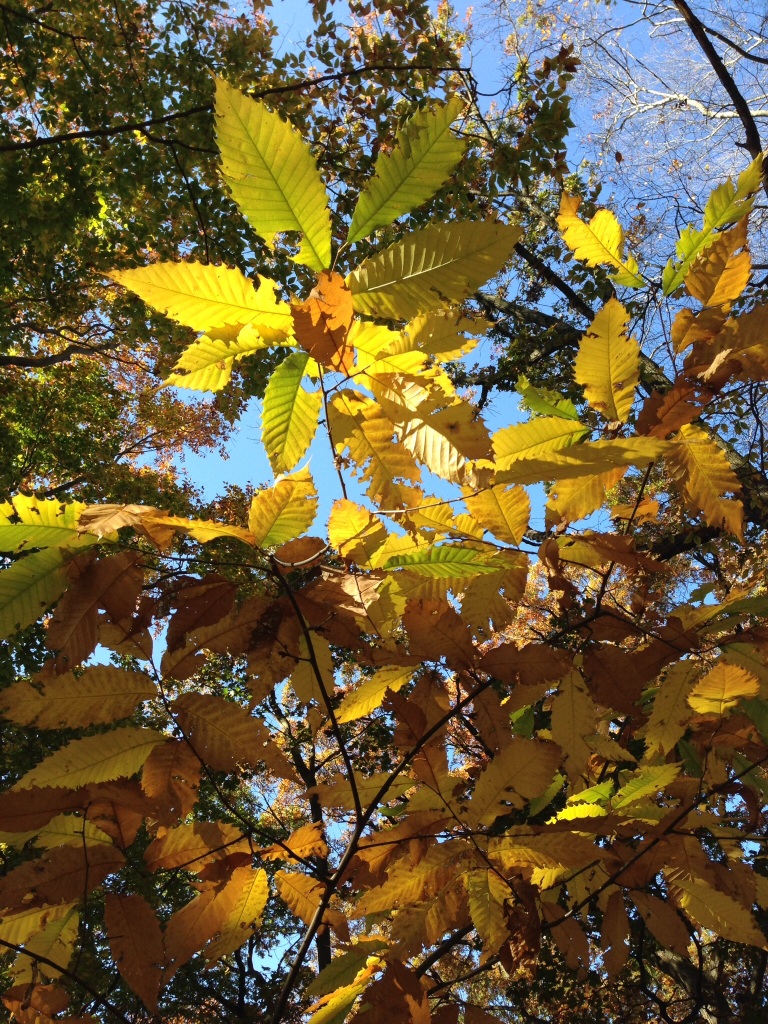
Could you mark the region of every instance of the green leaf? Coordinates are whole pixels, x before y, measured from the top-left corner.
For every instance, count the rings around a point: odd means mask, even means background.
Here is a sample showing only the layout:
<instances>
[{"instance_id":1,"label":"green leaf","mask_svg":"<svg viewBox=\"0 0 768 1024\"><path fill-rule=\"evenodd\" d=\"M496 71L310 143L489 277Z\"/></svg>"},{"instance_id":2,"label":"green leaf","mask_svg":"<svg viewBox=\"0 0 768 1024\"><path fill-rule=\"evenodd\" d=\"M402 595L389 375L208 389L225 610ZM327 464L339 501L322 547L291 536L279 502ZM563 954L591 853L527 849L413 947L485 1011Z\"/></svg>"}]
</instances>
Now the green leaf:
<instances>
[{"instance_id":1,"label":"green leaf","mask_svg":"<svg viewBox=\"0 0 768 1024\"><path fill-rule=\"evenodd\" d=\"M517 382L516 390L521 397L522 404L534 414L578 420L578 412L575 405L570 399L564 398L553 391L532 386L525 375L520 375Z\"/></svg>"},{"instance_id":2,"label":"green leaf","mask_svg":"<svg viewBox=\"0 0 768 1024\"><path fill-rule=\"evenodd\" d=\"M717 236L715 232L734 223L750 213L753 205L755 193L760 189L762 176L762 156L758 156L740 175L736 185L729 179L712 193L705 207L702 228L696 230L691 224L682 231L676 247L677 263L670 259L662 274L663 295L670 295L682 285L696 257L714 241Z\"/></svg>"},{"instance_id":3,"label":"green leaf","mask_svg":"<svg viewBox=\"0 0 768 1024\"><path fill-rule=\"evenodd\" d=\"M110 278L136 294L155 309L181 324L197 331L209 332L221 328L254 325L274 343L292 332L292 319L288 305L275 299L275 283L261 278L257 285L237 269L209 264L164 262L108 274Z\"/></svg>"},{"instance_id":4,"label":"green leaf","mask_svg":"<svg viewBox=\"0 0 768 1024\"><path fill-rule=\"evenodd\" d=\"M611 802L612 810L622 810L649 795L655 796L672 783L681 770L681 765L677 763L639 768L631 779L618 790Z\"/></svg>"},{"instance_id":5,"label":"green leaf","mask_svg":"<svg viewBox=\"0 0 768 1024\"><path fill-rule=\"evenodd\" d=\"M166 740L166 736L153 730L134 727L125 727L104 733L75 740L52 753L15 784L15 790L52 786L75 789L95 783L130 777L140 770L153 748Z\"/></svg>"},{"instance_id":6,"label":"green leaf","mask_svg":"<svg viewBox=\"0 0 768 1024\"><path fill-rule=\"evenodd\" d=\"M269 458L273 471L277 474L291 471L305 454L317 430L322 404L322 395L320 391L308 392L301 385L309 364L315 363L306 352L295 352L288 356L274 371L265 390L262 415L262 442Z\"/></svg>"},{"instance_id":7,"label":"green leaf","mask_svg":"<svg viewBox=\"0 0 768 1024\"><path fill-rule=\"evenodd\" d=\"M299 253L293 259L317 271L327 269L331 263L331 226L327 195L314 158L307 144L294 127L264 105L246 96L222 80L216 79L216 133L221 156L222 174L237 204L254 229L272 247L276 233L299 230L304 236Z\"/></svg>"},{"instance_id":8,"label":"green leaf","mask_svg":"<svg viewBox=\"0 0 768 1024\"><path fill-rule=\"evenodd\" d=\"M493 556L461 545L444 545L436 547L431 546L412 554L394 556L385 563L384 569L389 570L403 568L433 578L453 578L474 576L479 574L497 572L500 567L499 563L490 561Z\"/></svg>"},{"instance_id":9,"label":"green leaf","mask_svg":"<svg viewBox=\"0 0 768 1024\"><path fill-rule=\"evenodd\" d=\"M347 279L356 311L374 316L408 320L422 313L462 300L475 292L479 286L499 272L510 256L523 231L516 226L490 221L468 221L429 226L414 232L376 256L363 262Z\"/></svg>"},{"instance_id":10,"label":"green leaf","mask_svg":"<svg viewBox=\"0 0 768 1024\"><path fill-rule=\"evenodd\" d=\"M367 183L357 202L347 240L351 244L369 235L378 227L386 226L431 198L447 179L463 155L466 144L451 132L450 125L460 114L464 104L460 98L454 97L446 103L416 113L397 134L392 152L379 151L374 171L374 175Z\"/></svg>"},{"instance_id":11,"label":"green leaf","mask_svg":"<svg viewBox=\"0 0 768 1024\"><path fill-rule=\"evenodd\" d=\"M68 581L63 553L58 549L48 548L34 553L15 562L0 572L0 638L5 638L37 621L41 616L61 595L65 589Z\"/></svg>"}]
</instances>

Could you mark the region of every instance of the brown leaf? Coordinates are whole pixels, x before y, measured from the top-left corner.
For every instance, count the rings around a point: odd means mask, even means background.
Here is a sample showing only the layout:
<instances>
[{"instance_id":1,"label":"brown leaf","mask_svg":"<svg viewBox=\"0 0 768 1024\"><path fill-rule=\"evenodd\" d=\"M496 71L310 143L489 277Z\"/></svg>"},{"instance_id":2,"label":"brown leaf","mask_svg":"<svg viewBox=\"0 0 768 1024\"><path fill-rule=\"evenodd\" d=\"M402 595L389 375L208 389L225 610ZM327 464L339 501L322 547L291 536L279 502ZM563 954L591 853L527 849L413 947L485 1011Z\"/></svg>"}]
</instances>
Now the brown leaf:
<instances>
[{"instance_id":1,"label":"brown leaf","mask_svg":"<svg viewBox=\"0 0 768 1024\"><path fill-rule=\"evenodd\" d=\"M179 609L169 622L166 640L168 649L173 650L183 644L185 635L201 627L213 625L230 613L233 607L237 589L233 583L215 574L211 574L200 580L193 580L175 592L173 596L173 604Z\"/></svg>"},{"instance_id":2,"label":"brown leaf","mask_svg":"<svg viewBox=\"0 0 768 1024\"><path fill-rule=\"evenodd\" d=\"M345 342L354 314L351 294L343 277L332 271L324 270L318 276L316 285L305 303L291 305L295 328L296 340L318 363L331 369L348 373L353 369L354 349Z\"/></svg>"},{"instance_id":3,"label":"brown leaf","mask_svg":"<svg viewBox=\"0 0 768 1024\"><path fill-rule=\"evenodd\" d=\"M191 811L197 800L201 770L201 763L188 743L170 738L165 743L154 748L143 766L141 783L143 791L161 808L166 822L184 817Z\"/></svg>"},{"instance_id":4,"label":"brown leaf","mask_svg":"<svg viewBox=\"0 0 768 1024\"><path fill-rule=\"evenodd\" d=\"M111 952L120 974L140 998L147 1008L155 1013L162 979L161 965L164 959L163 938L159 922L153 910L141 895L124 896L114 893L108 893L105 900L105 924Z\"/></svg>"},{"instance_id":5,"label":"brown leaf","mask_svg":"<svg viewBox=\"0 0 768 1024\"><path fill-rule=\"evenodd\" d=\"M213 695L198 693L187 693L174 702L173 709L177 721L196 755L212 768L221 771L233 771L239 764L255 768L264 763L282 778L298 781L295 770L272 738L270 731L256 718L238 704Z\"/></svg>"},{"instance_id":6,"label":"brown leaf","mask_svg":"<svg viewBox=\"0 0 768 1024\"><path fill-rule=\"evenodd\" d=\"M140 556L134 552L124 552L92 563L90 553L72 560L67 568L72 583L58 604L48 629L47 645L58 653L55 664L56 672L67 671L80 663L92 653L98 640L98 608L105 608L112 617L118 619L132 615L144 578L139 563Z\"/></svg>"},{"instance_id":7,"label":"brown leaf","mask_svg":"<svg viewBox=\"0 0 768 1024\"><path fill-rule=\"evenodd\" d=\"M408 635L410 653L426 660L440 661L443 657L450 668L459 670L471 667L476 657L470 630L457 613L446 601L415 600L408 603L402 619L404 627Z\"/></svg>"},{"instance_id":8,"label":"brown leaf","mask_svg":"<svg viewBox=\"0 0 768 1024\"><path fill-rule=\"evenodd\" d=\"M67 846L55 848L36 860L29 861L10 871L0 881L0 907L13 907L52 904L80 899L87 892L95 888L111 874L119 870L125 862L123 854L116 848L103 843L86 846Z\"/></svg>"},{"instance_id":9,"label":"brown leaf","mask_svg":"<svg viewBox=\"0 0 768 1024\"><path fill-rule=\"evenodd\" d=\"M3 1003L19 1024L49 1024L53 1015L65 1010L69 1003L69 994L57 984L22 984L13 986L5 991L2 997Z\"/></svg>"}]
</instances>

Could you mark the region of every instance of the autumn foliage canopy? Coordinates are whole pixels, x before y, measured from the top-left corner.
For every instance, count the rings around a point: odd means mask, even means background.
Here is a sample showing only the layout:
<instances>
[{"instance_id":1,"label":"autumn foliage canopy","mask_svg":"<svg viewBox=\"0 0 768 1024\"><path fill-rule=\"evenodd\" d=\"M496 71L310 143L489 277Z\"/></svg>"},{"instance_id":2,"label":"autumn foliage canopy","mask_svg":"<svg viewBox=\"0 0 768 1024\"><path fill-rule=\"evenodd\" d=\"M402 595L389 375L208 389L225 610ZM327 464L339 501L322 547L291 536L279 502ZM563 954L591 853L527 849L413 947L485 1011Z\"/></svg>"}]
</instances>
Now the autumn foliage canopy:
<instances>
[{"instance_id":1,"label":"autumn foliage canopy","mask_svg":"<svg viewBox=\"0 0 768 1024\"><path fill-rule=\"evenodd\" d=\"M317 276L308 295L289 298L283 284L203 262L160 262L112 272L112 282L200 336L184 352L164 386L217 393L243 358L268 349L279 357L264 394L261 438L275 481L253 495L246 522L192 519L140 504L87 504L18 494L0 506L0 625L6 638L44 618L50 656L43 669L0 692L0 715L19 726L51 731L54 749L0 794L0 838L8 869L0 881L0 944L12 958L5 1006L19 1022L172 1019L173 989L190 965L202 972L247 954L272 981L271 1019L328 1024L453 1024L496 1019L466 988L472 978L532 979L545 952L580 977L596 967L613 980L632 964L638 935L688 961L702 933L762 949L761 908L768 907L768 880L758 858L768 759L768 595L746 554L743 484L706 409L726 387L768 377L768 315L763 307L731 312L751 277L747 219L762 179L759 160L711 193L701 225L686 227L659 283L647 280L611 210L583 217L578 196L563 194L557 225L576 262L609 271L614 290L578 343L572 381L583 402L532 386L521 387L527 419L489 432L480 408L454 387L449 368L476 346L487 325L467 318L461 304L505 267L523 228L494 219L446 220L402 232L398 241L353 265L354 246L430 199L461 162L465 143L451 128L464 111L460 98L425 106L405 124L358 198L343 241L312 153L300 133L272 110L218 80L215 117L223 181L257 234ZM645 288L674 310L670 341L684 368L668 387L639 395L644 356L630 329L629 302ZM691 548L722 536L740 569L740 586L689 588L679 562L681 521ZM97 957L114 965L135 1003L121 1010L88 973ZM307 453L316 436L332 453L321 479ZM259 946L268 922L283 921L284 948ZM545 507L546 531L531 531L531 497ZM675 523L676 549L669 551L665 523ZM67 1006L85 997L89 1015Z\"/></svg>"}]
</instances>

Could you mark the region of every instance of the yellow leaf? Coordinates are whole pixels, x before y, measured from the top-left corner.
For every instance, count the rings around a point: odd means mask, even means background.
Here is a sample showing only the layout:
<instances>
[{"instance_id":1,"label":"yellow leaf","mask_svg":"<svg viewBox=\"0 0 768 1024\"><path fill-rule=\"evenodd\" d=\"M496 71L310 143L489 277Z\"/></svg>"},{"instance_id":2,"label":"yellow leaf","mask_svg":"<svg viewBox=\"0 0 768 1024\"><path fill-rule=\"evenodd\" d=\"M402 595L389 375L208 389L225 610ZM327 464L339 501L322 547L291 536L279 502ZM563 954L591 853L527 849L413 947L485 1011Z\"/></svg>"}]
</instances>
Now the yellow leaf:
<instances>
[{"instance_id":1,"label":"yellow leaf","mask_svg":"<svg viewBox=\"0 0 768 1024\"><path fill-rule=\"evenodd\" d=\"M149 305L185 326L201 332L227 327L241 328L250 325L287 337L293 329L289 306L275 299L275 284L262 278L257 286L235 268L190 262L186 263L159 263L127 270L112 272L109 277L138 295Z\"/></svg>"},{"instance_id":2,"label":"yellow leaf","mask_svg":"<svg viewBox=\"0 0 768 1024\"><path fill-rule=\"evenodd\" d=\"M615 268L613 279L619 285L638 288L644 286L645 282L638 272L637 262L633 256L623 257L624 232L615 215L607 209L600 209L588 223L577 216L581 200L578 196L563 194L558 218L558 225L566 243L578 259L582 260L592 267L605 263Z\"/></svg>"},{"instance_id":3,"label":"yellow leaf","mask_svg":"<svg viewBox=\"0 0 768 1024\"><path fill-rule=\"evenodd\" d=\"M52 753L19 780L13 788L18 791L36 787L55 786L71 789L119 778L128 778L140 770L153 748L167 739L164 735L149 729L133 727L123 727L105 733L74 740Z\"/></svg>"},{"instance_id":4,"label":"yellow leaf","mask_svg":"<svg viewBox=\"0 0 768 1024\"><path fill-rule=\"evenodd\" d=\"M575 364L575 380L584 386L585 397L591 406L612 422L627 422L632 406L635 388L639 379L639 346L636 340L627 336L629 317L624 306L615 299L610 299L596 316L591 326L580 342Z\"/></svg>"},{"instance_id":5,"label":"yellow leaf","mask_svg":"<svg viewBox=\"0 0 768 1024\"><path fill-rule=\"evenodd\" d=\"M651 759L658 753L665 755L672 750L685 731L690 714L686 699L699 678L700 666L696 661L684 660L674 664L667 669L659 685L648 722L641 732L647 743L646 759Z\"/></svg>"},{"instance_id":6,"label":"yellow leaf","mask_svg":"<svg viewBox=\"0 0 768 1024\"><path fill-rule=\"evenodd\" d=\"M513 890L496 870L480 869L468 872L464 877L472 921L483 943L485 954L495 954L509 937L510 933L505 911L505 905L507 901L515 902Z\"/></svg>"},{"instance_id":7,"label":"yellow leaf","mask_svg":"<svg viewBox=\"0 0 768 1024\"><path fill-rule=\"evenodd\" d=\"M483 528L487 530L503 542L515 545L519 545L529 525L530 513L530 500L524 488L517 486L509 487L497 486L476 494L466 494L465 503L469 512Z\"/></svg>"},{"instance_id":8,"label":"yellow leaf","mask_svg":"<svg viewBox=\"0 0 768 1024\"><path fill-rule=\"evenodd\" d=\"M496 472L496 483L509 482L527 484L550 480L569 479L604 473L615 467L645 466L674 449L675 444L650 437L632 437L581 443L562 451L555 451L551 454L533 458L521 458L508 460L508 468Z\"/></svg>"},{"instance_id":9,"label":"yellow leaf","mask_svg":"<svg viewBox=\"0 0 768 1024\"><path fill-rule=\"evenodd\" d=\"M30 937L45 930L51 922L65 918L77 906L76 901L52 906L27 908L19 912L3 912L0 916L0 939L18 945L25 945Z\"/></svg>"},{"instance_id":10,"label":"yellow leaf","mask_svg":"<svg viewBox=\"0 0 768 1024\"><path fill-rule=\"evenodd\" d=\"M337 549L342 558L365 568L373 568L371 559L387 540L387 531L378 519L364 508L346 499L339 499L333 505L328 525L328 534L331 545Z\"/></svg>"},{"instance_id":11,"label":"yellow leaf","mask_svg":"<svg viewBox=\"0 0 768 1024\"><path fill-rule=\"evenodd\" d=\"M724 529L739 538L743 537L743 507L740 501L723 497L727 493L740 494L741 486L722 449L699 427L689 423L681 429L679 442L672 447L667 458L673 476L681 485L684 498L689 506L703 514L706 522L715 528Z\"/></svg>"},{"instance_id":12,"label":"yellow leaf","mask_svg":"<svg viewBox=\"0 0 768 1024\"><path fill-rule=\"evenodd\" d=\"M242 886L234 907L223 924L217 938L205 948L205 954L208 965L240 948L261 923L261 917L269 895L269 889L267 875L263 869L245 867L237 870L237 883Z\"/></svg>"},{"instance_id":13,"label":"yellow leaf","mask_svg":"<svg viewBox=\"0 0 768 1024\"><path fill-rule=\"evenodd\" d=\"M14 985L31 984L39 981L41 975L48 979L58 978L63 970L67 968L73 954L79 930L79 912L70 908L67 913L59 917L50 918L45 928L32 936L25 944L26 955L18 954L10 970ZM42 957L56 965L55 967L36 959L35 955Z\"/></svg>"},{"instance_id":14,"label":"yellow leaf","mask_svg":"<svg viewBox=\"0 0 768 1024\"><path fill-rule=\"evenodd\" d=\"M318 501L317 494L308 467L291 475L279 478L272 488L259 492L253 497L249 517L249 529L254 536L256 544L263 547L278 546L296 538L309 529L316 515Z\"/></svg>"},{"instance_id":15,"label":"yellow leaf","mask_svg":"<svg viewBox=\"0 0 768 1024\"><path fill-rule=\"evenodd\" d=\"M342 455L347 448L359 478L368 484L366 492L373 501L385 507L396 507L411 504L402 483L418 483L422 476L410 453L401 443L394 441L395 426L384 414L378 404L355 392L345 391L334 396L329 408L329 421L336 451Z\"/></svg>"},{"instance_id":16,"label":"yellow leaf","mask_svg":"<svg viewBox=\"0 0 768 1024\"><path fill-rule=\"evenodd\" d=\"M698 683L688 696L688 702L693 709L700 714L712 714L723 716L732 710L742 698L751 698L757 696L760 691L759 680L749 672L735 665L721 661Z\"/></svg>"},{"instance_id":17,"label":"yellow leaf","mask_svg":"<svg viewBox=\"0 0 768 1024\"><path fill-rule=\"evenodd\" d=\"M433 355L438 361L445 362L457 359L473 350L479 342L479 337L467 338L463 336L465 332L483 334L490 325L486 322L466 319L459 309L439 309L412 319L404 329L403 333L408 340L409 346L429 355Z\"/></svg>"},{"instance_id":18,"label":"yellow leaf","mask_svg":"<svg viewBox=\"0 0 768 1024\"><path fill-rule=\"evenodd\" d=\"M665 874L669 883L670 893L675 903L701 927L712 931L723 938L763 948L766 944L766 937L758 926L750 910L732 896L712 887L702 880L684 877L681 871L665 869Z\"/></svg>"},{"instance_id":19,"label":"yellow leaf","mask_svg":"<svg viewBox=\"0 0 768 1024\"><path fill-rule=\"evenodd\" d=\"M626 467L620 466L603 473L556 481L549 491L547 501L547 524L558 525L563 522L572 523L585 518L601 507L605 499L607 490L619 481L626 473ZM611 515L616 515L615 506Z\"/></svg>"},{"instance_id":20,"label":"yellow leaf","mask_svg":"<svg viewBox=\"0 0 768 1024\"><path fill-rule=\"evenodd\" d=\"M717 306L734 302L742 293L749 281L751 270L751 259L748 250L738 252L746 244L747 220L743 219L733 228L718 235L709 247L696 257L685 279L685 289L705 306Z\"/></svg>"},{"instance_id":21,"label":"yellow leaf","mask_svg":"<svg viewBox=\"0 0 768 1024\"><path fill-rule=\"evenodd\" d=\"M341 723L357 720L379 707L388 689L396 693L412 678L412 669L395 666L386 666L376 671L372 676L362 680L354 689L346 694L337 713L337 719Z\"/></svg>"},{"instance_id":22,"label":"yellow leaf","mask_svg":"<svg viewBox=\"0 0 768 1024\"><path fill-rule=\"evenodd\" d=\"M470 802L469 821L474 825L490 825L502 814L508 813L507 802L516 809L545 792L561 762L561 752L556 745L544 741L515 738L506 748L496 755L477 780Z\"/></svg>"},{"instance_id":23,"label":"yellow leaf","mask_svg":"<svg viewBox=\"0 0 768 1024\"><path fill-rule=\"evenodd\" d=\"M298 662L291 676L291 685L296 695L302 703L309 704L313 701L325 710L325 700L309 650L305 636L301 636L299 641ZM332 696L335 690L333 658L328 641L316 633L312 635L312 649L315 662L319 671L326 697Z\"/></svg>"},{"instance_id":24,"label":"yellow leaf","mask_svg":"<svg viewBox=\"0 0 768 1024\"><path fill-rule=\"evenodd\" d=\"M565 757L565 769L572 784L578 784L590 758L592 753L586 738L596 733L597 711L582 676L576 671L572 671L559 682L557 694L552 703L552 738L561 748Z\"/></svg>"},{"instance_id":25,"label":"yellow leaf","mask_svg":"<svg viewBox=\"0 0 768 1024\"><path fill-rule=\"evenodd\" d=\"M289 907L293 914L306 924L311 922L316 911L320 904L325 888L320 881L298 872L280 870L274 875L278 893Z\"/></svg>"}]
</instances>

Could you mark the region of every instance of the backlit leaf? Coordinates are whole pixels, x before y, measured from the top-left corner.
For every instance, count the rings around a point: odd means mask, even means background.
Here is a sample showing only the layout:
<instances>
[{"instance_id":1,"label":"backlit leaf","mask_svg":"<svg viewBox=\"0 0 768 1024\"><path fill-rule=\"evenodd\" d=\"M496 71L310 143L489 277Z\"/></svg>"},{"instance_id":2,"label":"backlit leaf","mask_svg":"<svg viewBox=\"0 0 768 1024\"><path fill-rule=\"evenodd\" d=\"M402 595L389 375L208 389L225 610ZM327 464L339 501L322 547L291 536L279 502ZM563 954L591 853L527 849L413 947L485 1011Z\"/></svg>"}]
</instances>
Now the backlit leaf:
<instances>
[{"instance_id":1,"label":"backlit leaf","mask_svg":"<svg viewBox=\"0 0 768 1024\"><path fill-rule=\"evenodd\" d=\"M414 209L430 198L446 180L462 155L467 144L451 132L450 125L460 114L464 104L460 98L454 97L447 102L416 112L397 134L391 151L380 150L374 169L374 175L366 184L357 202L347 240L351 244L371 234L376 228L389 225L396 219Z\"/></svg>"},{"instance_id":2,"label":"backlit leaf","mask_svg":"<svg viewBox=\"0 0 768 1024\"><path fill-rule=\"evenodd\" d=\"M322 395L319 389L311 392L300 386L312 359L306 352L296 352L288 356L271 375L264 394L262 417L262 441L275 474L290 472L303 457L317 429L322 403Z\"/></svg>"},{"instance_id":3,"label":"backlit leaf","mask_svg":"<svg viewBox=\"0 0 768 1024\"><path fill-rule=\"evenodd\" d=\"M37 621L60 596L66 588L68 582L64 557L58 548L50 548L35 552L18 560L0 571L0 638L5 638Z\"/></svg>"},{"instance_id":4,"label":"backlit leaf","mask_svg":"<svg viewBox=\"0 0 768 1024\"><path fill-rule=\"evenodd\" d=\"M276 233L299 230L303 235L300 251L293 259L317 271L329 268L331 261L331 227L327 195L309 146L294 127L260 102L247 97L221 79L216 79L216 135L221 157L222 175L240 209L257 233L272 247Z\"/></svg>"},{"instance_id":5,"label":"backlit leaf","mask_svg":"<svg viewBox=\"0 0 768 1024\"><path fill-rule=\"evenodd\" d=\"M762 174L762 156L758 156L740 175L736 185L729 179L712 193L706 205L701 229L695 229L691 224L683 230L678 241L676 251L678 262L669 259L662 276L663 295L670 295L682 285L696 257L716 239L715 232L736 222L749 213L754 202L754 195L760 189Z\"/></svg>"},{"instance_id":6,"label":"backlit leaf","mask_svg":"<svg viewBox=\"0 0 768 1024\"><path fill-rule=\"evenodd\" d=\"M57 750L24 775L15 785L15 789L22 790L37 787L54 786L74 789L91 784L121 778L128 778L140 770L153 748L165 740L165 735L152 730L130 726L117 729L105 733L74 740Z\"/></svg>"},{"instance_id":7,"label":"backlit leaf","mask_svg":"<svg viewBox=\"0 0 768 1024\"><path fill-rule=\"evenodd\" d=\"M148 1009L155 1012L162 979L161 967L164 957L163 939L159 922L153 910L141 895L123 895L108 892L105 903L105 923L109 945L119 972Z\"/></svg>"},{"instance_id":8,"label":"backlit leaf","mask_svg":"<svg viewBox=\"0 0 768 1024\"><path fill-rule=\"evenodd\" d=\"M282 336L291 333L292 324L288 305L275 299L275 285L264 278L257 285L236 269L212 264L167 262L109 273L110 278L135 293L149 305L177 322L200 332L207 332L228 327L239 329L248 325Z\"/></svg>"},{"instance_id":9,"label":"backlit leaf","mask_svg":"<svg viewBox=\"0 0 768 1024\"><path fill-rule=\"evenodd\" d=\"M363 717L380 706L387 689L396 692L409 681L412 675L412 670L396 666L388 666L380 669L371 676L363 679L356 687L345 695L337 712L337 720L341 723L352 721Z\"/></svg>"},{"instance_id":10,"label":"backlit leaf","mask_svg":"<svg viewBox=\"0 0 768 1024\"><path fill-rule=\"evenodd\" d=\"M234 907L223 924L217 938L206 947L205 955L209 964L222 957L234 952L242 946L258 927L261 922L261 917L269 895L268 879L265 870L247 867L238 870L238 881L242 886Z\"/></svg>"},{"instance_id":11,"label":"backlit leaf","mask_svg":"<svg viewBox=\"0 0 768 1024\"><path fill-rule=\"evenodd\" d=\"M577 214L581 202L580 197L564 193L561 202L558 224L566 243L578 259L583 260L591 268L605 263L616 269L611 276L617 285L636 288L643 287L645 283L638 271L637 262L633 256L624 257L624 232L616 217L610 210L600 209L589 222L583 221Z\"/></svg>"},{"instance_id":12,"label":"backlit leaf","mask_svg":"<svg viewBox=\"0 0 768 1024\"><path fill-rule=\"evenodd\" d=\"M43 677L33 682L20 682L0 692L0 715L23 725L35 725L40 729L78 728L125 718L143 701L157 696L157 688L147 675L137 672L129 672L112 666L99 665L88 668L76 678L71 672L60 676Z\"/></svg>"},{"instance_id":13,"label":"backlit leaf","mask_svg":"<svg viewBox=\"0 0 768 1024\"><path fill-rule=\"evenodd\" d=\"M726 493L739 494L742 487L723 451L706 433L701 427L690 424L683 427L680 432L680 441L668 453L668 463L674 477L679 481L685 498L690 507L701 511L706 522L713 527L726 530L737 537L741 537L743 529L743 507L740 501L724 497Z\"/></svg>"},{"instance_id":14,"label":"backlit leaf","mask_svg":"<svg viewBox=\"0 0 768 1024\"><path fill-rule=\"evenodd\" d=\"M404 320L461 300L474 293L478 287L499 272L511 254L522 233L519 227L490 221L467 221L428 226L410 234L381 253L364 261L347 279L356 311L374 316Z\"/></svg>"},{"instance_id":15,"label":"backlit leaf","mask_svg":"<svg viewBox=\"0 0 768 1024\"><path fill-rule=\"evenodd\" d=\"M688 702L693 709L700 714L713 714L721 716L725 715L735 707L741 699L756 697L760 691L759 680L749 672L735 665L721 661L697 683L688 696Z\"/></svg>"},{"instance_id":16,"label":"backlit leaf","mask_svg":"<svg viewBox=\"0 0 768 1024\"><path fill-rule=\"evenodd\" d=\"M317 494L308 467L290 475L279 478L273 487L259 492L253 497L249 517L249 529L254 536L256 544L263 547L278 546L296 538L308 530L314 520L317 509Z\"/></svg>"},{"instance_id":17,"label":"backlit leaf","mask_svg":"<svg viewBox=\"0 0 768 1024\"><path fill-rule=\"evenodd\" d=\"M626 422L632 407L635 388L639 379L639 346L636 340L627 336L629 317L624 306L615 299L610 299L596 316L587 332L581 339L574 369L575 380L584 387L585 397L591 406L611 422Z\"/></svg>"}]
</instances>

